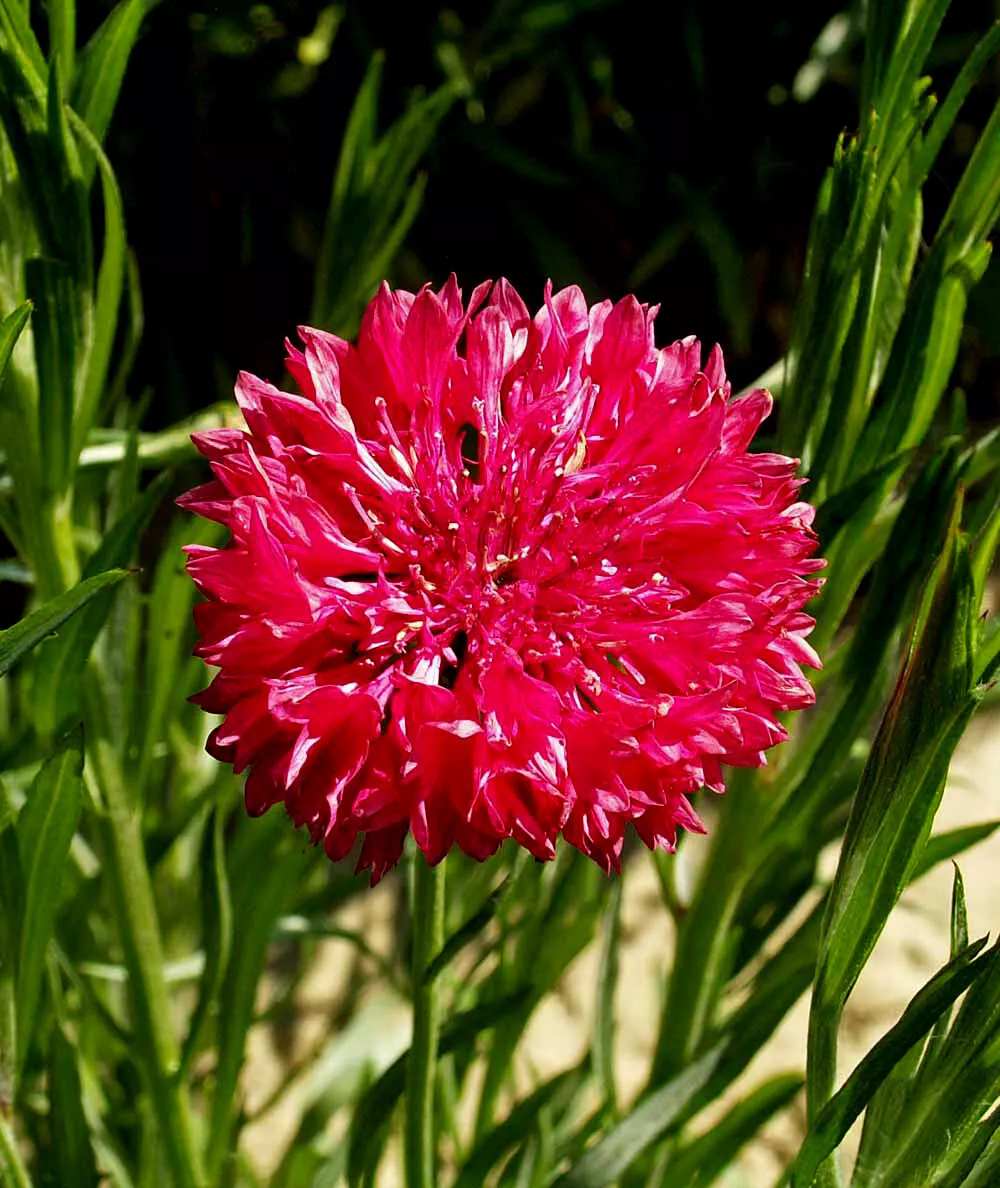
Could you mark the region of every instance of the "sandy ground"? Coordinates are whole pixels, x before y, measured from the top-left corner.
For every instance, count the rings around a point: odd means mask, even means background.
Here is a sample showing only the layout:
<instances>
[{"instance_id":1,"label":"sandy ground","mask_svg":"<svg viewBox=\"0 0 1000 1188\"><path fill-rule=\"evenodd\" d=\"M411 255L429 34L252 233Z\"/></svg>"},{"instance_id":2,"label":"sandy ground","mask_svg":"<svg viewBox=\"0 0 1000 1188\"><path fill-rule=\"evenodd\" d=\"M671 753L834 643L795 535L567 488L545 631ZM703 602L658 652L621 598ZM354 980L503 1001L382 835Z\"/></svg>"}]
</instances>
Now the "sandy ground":
<instances>
[{"instance_id":1,"label":"sandy ground","mask_svg":"<svg viewBox=\"0 0 1000 1188\"><path fill-rule=\"evenodd\" d=\"M892 918L849 1004L842 1029L841 1076L845 1076L874 1042L895 1022L915 990L947 959L952 871L949 863L922 878L907 891ZM637 862L626 880L620 977L616 1008L618 1031L616 1072L620 1093L627 1102L647 1076L664 970L670 961L672 933L650 862ZM279 1056L271 1034L261 1027L253 1031L245 1090L250 1112L260 1107L276 1084L282 1063L322 1044L329 1030L332 1007L345 994L354 954L344 942L326 942L301 995L298 1031ZM576 1064L585 1048L591 1024L598 956L590 949L578 958L564 984L536 1012L528 1033L524 1060L541 1077ZM936 832L1000 817L1000 714L994 709L975 718L957 754L935 828ZM770 1188L798 1145L803 1119L801 1102L770 1124L720 1183L725 1188ZM997 932L1000 923L1000 832L968 852L960 861L966 887L971 937ZM246 1148L263 1172L270 1169L292 1134L302 1107L312 1096L315 1080L303 1077L289 1097L249 1127L245 1136ZM741 1092L776 1072L801 1069L804 1058L808 1002L802 999L736 1088ZM382 1062L389 1063L408 1043L409 1019L399 1000L385 998L365 1003L354 1026L378 1037ZM351 909L372 945L383 950L391 944L394 903L387 885ZM352 1046L338 1045L338 1068L350 1067ZM384 1188L394 1188L399 1179L389 1159Z\"/></svg>"}]
</instances>

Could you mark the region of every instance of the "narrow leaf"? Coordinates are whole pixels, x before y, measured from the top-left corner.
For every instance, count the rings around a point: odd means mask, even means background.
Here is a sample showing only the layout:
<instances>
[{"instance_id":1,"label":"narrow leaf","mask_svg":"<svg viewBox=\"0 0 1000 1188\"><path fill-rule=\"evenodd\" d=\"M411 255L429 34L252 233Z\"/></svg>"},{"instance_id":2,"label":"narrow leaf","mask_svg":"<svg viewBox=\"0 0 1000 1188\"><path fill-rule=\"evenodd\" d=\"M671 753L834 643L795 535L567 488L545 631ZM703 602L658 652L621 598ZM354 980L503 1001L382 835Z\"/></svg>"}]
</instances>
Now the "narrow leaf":
<instances>
[{"instance_id":1,"label":"narrow leaf","mask_svg":"<svg viewBox=\"0 0 1000 1188\"><path fill-rule=\"evenodd\" d=\"M217 807L206 829L202 847L201 870L202 943L206 959L199 989L199 995L181 1057L181 1070L187 1070L198 1051L204 1028L212 1011L216 1006L232 948L233 918L228 877L225 863L224 832L225 813Z\"/></svg>"},{"instance_id":2,"label":"narrow leaf","mask_svg":"<svg viewBox=\"0 0 1000 1188\"><path fill-rule=\"evenodd\" d=\"M43 652L34 695L37 717L41 731L51 733L79 712L79 683L96 640L112 609L114 593L109 590L95 600L58 640ZM129 504L119 519L110 529L84 569L85 578L110 567L128 564L150 518L172 480L172 476L166 472L157 477L141 495Z\"/></svg>"},{"instance_id":3,"label":"narrow leaf","mask_svg":"<svg viewBox=\"0 0 1000 1188\"><path fill-rule=\"evenodd\" d=\"M911 878L916 879L941 863L957 856L993 835L1000 825L1000 819L979 824L966 826L935 835L928 839L916 862Z\"/></svg>"},{"instance_id":4,"label":"narrow leaf","mask_svg":"<svg viewBox=\"0 0 1000 1188\"><path fill-rule=\"evenodd\" d=\"M233 1144L233 1129L238 1110L238 1083L243 1066L247 1034L253 1021L258 984L262 976L277 919L284 913L302 878L311 854L296 840L287 842L283 851L274 849L274 822L270 828L260 827L255 831L255 847L248 856L248 866L240 872L242 878L237 882L234 868L230 865L234 916L241 921L241 927L233 933L233 945L219 994L218 1062L209 1123L205 1162L209 1182L214 1182Z\"/></svg>"},{"instance_id":5,"label":"narrow leaf","mask_svg":"<svg viewBox=\"0 0 1000 1188\"><path fill-rule=\"evenodd\" d=\"M23 879L14 824L16 818L5 786L0 779L0 1116L10 1112L14 1100L17 1077L18 1059L16 1001L17 965L23 909Z\"/></svg>"},{"instance_id":6,"label":"narrow leaf","mask_svg":"<svg viewBox=\"0 0 1000 1188\"><path fill-rule=\"evenodd\" d=\"M0 384L2 384L14 347L30 316L32 309L31 302L25 302L16 308L0 322Z\"/></svg>"},{"instance_id":7,"label":"narrow leaf","mask_svg":"<svg viewBox=\"0 0 1000 1188\"><path fill-rule=\"evenodd\" d=\"M398 1058L366 1092L358 1102L351 1125L348 1143L347 1181L351 1188L357 1188L371 1178L380 1154L376 1137L381 1133L404 1089L409 1052ZM528 997L527 992L520 992L496 1001L480 1005L456 1016L442 1028L438 1055L444 1056L466 1045L483 1031L522 1009Z\"/></svg>"},{"instance_id":8,"label":"narrow leaf","mask_svg":"<svg viewBox=\"0 0 1000 1188\"><path fill-rule=\"evenodd\" d=\"M60 1025L53 1028L49 1056L52 1136L56 1170L61 1184L72 1185L76 1188L95 1188L99 1181L89 1129L82 1107L82 1089L75 1048L66 1037Z\"/></svg>"},{"instance_id":9,"label":"narrow leaf","mask_svg":"<svg viewBox=\"0 0 1000 1188\"><path fill-rule=\"evenodd\" d=\"M579 1068L557 1075L543 1084L513 1108L505 1119L484 1136L469 1155L455 1181L453 1188L479 1188L487 1182L490 1171L511 1151L523 1144L532 1132L539 1114L542 1110L551 1106L557 1112L562 1099L571 1097L584 1077L585 1069Z\"/></svg>"},{"instance_id":10,"label":"narrow leaf","mask_svg":"<svg viewBox=\"0 0 1000 1188\"><path fill-rule=\"evenodd\" d=\"M951 1183L942 1184L941 1188L978 1188L994 1188L1000 1176L1000 1111L994 1111L985 1122L981 1123L981 1130L986 1141L983 1145L974 1165L968 1175ZM956 1169L960 1174L963 1169Z\"/></svg>"},{"instance_id":11,"label":"narrow leaf","mask_svg":"<svg viewBox=\"0 0 1000 1188\"><path fill-rule=\"evenodd\" d=\"M79 57L72 97L72 106L89 127L99 144L103 140L115 107L129 57L139 32L146 7L146 0L123 0L111 13L94 34Z\"/></svg>"},{"instance_id":12,"label":"narrow leaf","mask_svg":"<svg viewBox=\"0 0 1000 1188\"><path fill-rule=\"evenodd\" d=\"M996 963L996 951L977 957L986 943L983 939L974 943L952 960L927 983L910 1002L899 1021L864 1058L842 1087L823 1107L811 1127L790 1172L790 1188L809 1188L820 1165L834 1151L881 1084L903 1057L931 1028L936 1021L970 985Z\"/></svg>"},{"instance_id":13,"label":"narrow leaf","mask_svg":"<svg viewBox=\"0 0 1000 1188\"><path fill-rule=\"evenodd\" d=\"M53 60L57 60L63 77L71 79L75 63L76 49L76 0L49 0L47 5L49 32L50 55Z\"/></svg>"},{"instance_id":14,"label":"narrow leaf","mask_svg":"<svg viewBox=\"0 0 1000 1188\"><path fill-rule=\"evenodd\" d=\"M81 397L73 425L73 463L77 460L99 411L101 399L105 392L109 362L116 333L125 275L125 228L121 193L111 165L96 139L84 121L71 112L70 121L100 168L104 209L104 241L93 316L93 335L87 359Z\"/></svg>"},{"instance_id":15,"label":"narrow leaf","mask_svg":"<svg viewBox=\"0 0 1000 1188\"><path fill-rule=\"evenodd\" d=\"M614 1000L618 982L623 888L622 876L618 876L612 883L604 920L595 1014L593 1047L595 1068L606 1102L613 1111L617 1111L617 1094L614 1073Z\"/></svg>"},{"instance_id":16,"label":"narrow leaf","mask_svg":"<svg viewBox=\"0 0 1000 1188\"><path fill-rule=\"evenodd\" d=\"M426 984L432 982L446 966L469 944L478 938L485 927L496 915L498 902L505 888L505 883L499 886L490 894L481 908L476 912L449 937L439 952L426 967L423 980Z\"/></svg>"},{"instance_id":17,"label":"narrow leaf","mask_svg":"<svg viewBox=\"0 0 1000 1188\"><path fill-rule=\"evenodd\" d=\"M683 1113L690 1102L708 1082L719 1061L722 1051L721 1047L716 1047L694 1062L661 1088L647 1097L625 1118L584 1154L568 1173L557 1181L557 1188L605 1188L616 1181L638 1158L654 1144Z\"/></svg>"},{"instance_id":18,"label":"narrow leaf","mask_svg":"<svg viewBox=\"0 0 1000 1188\"><path fill-rule=\"evenodd\" d=\"M960 506L956 506L942 563L931 581L914 632L914 641L864 771L852 812L824 926L813 1008L840 1010L922 851L940 798L951 755L976 702L971 694L972 636L977 613L967 551L957 535Z\"/></svg>"},{"instance_id":19,"label":"narrow leaf","mask_svg":"<svg viewBox=\"0 0 1000 1188\"><path fill-rule=\"evenodd\" d=\"M787 1106L803 1087L803 1079L799 1074L787 1073L773 1077L733 1107L705 1133L681 1148L668 1164L666 1182L673 1188L710 1188L730 1165L740 1150L774 1115Z\"/></svg>"},{"instance_id":20,"label":"narrow leaf","mask_svg":"<svg viewBox=\"0 0 1000 1188\"><path fill-rule=\"evenodd\" d=\"M83 759L81 731L77 730L43 766L33 781L17 822L17 839L24 886L24 911L17 968L17 1004L19 1063L22 1067L32 1035L33 1024L41 992L42 974L60 903L60 889L67 862L69 847L80 817Z\"/></svg>"},{"instance_id":21,"label":"narrow leaf","mask_svg":"<svg viewBox=\"0 0 1000 1188\"><path fill-rule=\"evenodd\" d=\"M954 873L950 931L951 955L952 959L969 946L968 933L968 918L964 884L959 867L955 864Z\"/></svg>"},{"instance_id":22,"label":"narrow leaf","mask_svg":"<svg viewBox=\"0 0 1000 1188\"><path fill-rule=\"evenodd\" d=\"M0 1110L0 1182L7 1188L31 1188L31 1180L20 1156L7 1113Z\"/></svg>"},{"instance_id":23,"label":"narrow leaf","mask_svg":"<svg viewBox=\"0 0 1000 1188\"><path fill-rule=\"evenodd\" d=\"M28 4L22 4L14 0L4 0L0 5L0 29L12 52L20 59L21 66L35 88L40 90L43 86L42 81L46 69L45 60L37 39L31 27Z\"/></svg>"},{"instance_id":24,"label":"narrow leaf","mask_svg":"<svg viewBox=\"0 0 1000 1188\"><path fill-rule=\"evenodd\" d=\"M112 569L85 579L71 589L49 601L13 626L0 632L0 676L5 673L36 645L52 633L99 594L115 586L128 575L128 571L121 569Z\"/></svg>"},{"instance_id":25,"label":"narrow leaf","mask_svg":"<svg viewBox=\"0 0 1000 1188\"><path fill-rule=\"evenodd\" d=\"M27 293L34 307L32 326L38 384L37 424L34 430L40 445L42 475L46 489L53 495L61 495L68 483L71 465L72 432L74 416L77 351L83 336L77 301L75 280L68 266L61 261L46 259L30 259L25 266L25 280Z\"/></svg>"}]
</instances>

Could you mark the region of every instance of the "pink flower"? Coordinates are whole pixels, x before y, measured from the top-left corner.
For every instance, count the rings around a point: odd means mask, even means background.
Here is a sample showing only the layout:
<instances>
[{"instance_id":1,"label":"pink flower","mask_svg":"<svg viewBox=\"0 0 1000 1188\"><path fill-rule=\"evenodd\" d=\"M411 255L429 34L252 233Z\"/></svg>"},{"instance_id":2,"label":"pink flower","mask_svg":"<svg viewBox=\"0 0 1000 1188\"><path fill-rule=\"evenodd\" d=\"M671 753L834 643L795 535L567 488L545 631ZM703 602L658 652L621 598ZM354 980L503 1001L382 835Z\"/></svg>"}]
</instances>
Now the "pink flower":
<instances>
[{"instance_id":1,"label":"pink flower","mask_svg":"<svg viewBox=\"0 0 1000 1188\"><path fill-rule=\"evenodd\" d=\"M301 396L241 373L235 390L249 430L220 429L195 436L216 477L183 498L183 505L231 530L226 548L188 547L190 573L207 600L196 608L200 656L221 670L197 702L226 719L210 736L210 753L244 770L248 811L259 815L278 802L338 860L363 836L359 862L376 880L397 862L408 829L432 864L456 845L478 860L512 837L539 859L552 859L559 834L607 869L617 868L629 821L649 847L673 847L678 829L703 829L687 798L703 786L724 791L723 765L757 766L786 733L775 713L812 704L813 693L799 666L820 663L805 639L814 623L802 609L816 590L812 507L798 500L794 460L746 450L772 402L764 390L731 401L718 347L703 365L693 337L656 349L652 310L630 297L589 307L578 287L551 292L534 318L508 282L478 287L467 309L454 276L438 293L380 291L366 312L356 346L316 329L302 328L303 350L288 345L288 367Z\"/></svg>"}]
</instances>

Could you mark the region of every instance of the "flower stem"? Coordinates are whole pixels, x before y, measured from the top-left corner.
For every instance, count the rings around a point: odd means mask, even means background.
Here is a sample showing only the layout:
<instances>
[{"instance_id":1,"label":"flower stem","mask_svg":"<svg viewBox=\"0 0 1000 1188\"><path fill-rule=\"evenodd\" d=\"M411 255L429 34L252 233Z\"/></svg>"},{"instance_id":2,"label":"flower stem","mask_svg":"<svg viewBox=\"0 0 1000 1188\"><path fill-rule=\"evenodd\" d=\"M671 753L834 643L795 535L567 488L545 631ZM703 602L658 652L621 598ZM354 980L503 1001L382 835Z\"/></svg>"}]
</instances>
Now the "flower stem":
<instances>
[{"instance_id":1,"label":"flower stem","mask_svg":"<svg viewBox=\"0 0 1000 1188\"><path fill-rule=\"evenodd\" d=\"M426 981L426 970L442 947L444 939L445 876L443 863L432 867L417 853L415 865L412 966L413 992L413 1036L407 1067L405 1141L405 1188L436 1188L434 1093L440 1020L440 999L436 980Z\"/></svg>"}]
</instances>

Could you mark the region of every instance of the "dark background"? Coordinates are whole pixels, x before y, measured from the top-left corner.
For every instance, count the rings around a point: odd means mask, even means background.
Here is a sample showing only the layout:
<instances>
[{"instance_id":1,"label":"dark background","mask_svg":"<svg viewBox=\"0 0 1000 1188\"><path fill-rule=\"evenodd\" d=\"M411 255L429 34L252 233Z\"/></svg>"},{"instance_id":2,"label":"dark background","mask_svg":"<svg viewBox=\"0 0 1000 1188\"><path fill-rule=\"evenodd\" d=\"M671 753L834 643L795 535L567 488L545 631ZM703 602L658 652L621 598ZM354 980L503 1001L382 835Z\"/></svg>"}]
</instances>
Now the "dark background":
<instances>
[{"instance_id":1,"label":"dark background","mask_svg":"<svg viewBox=\"0 0 1000 1188\"><path fill-rule=\"evenodd\" d=\"M314 265L343 127L373 51L386 52L379 126L395 121L415 92L461 76L468 94L451 109L422 165L429 179L424 205L389 279L410 288L456 271L467 294L483 278L507 275L535 308L545 279L581 283L592 299L632 292L663 307L658 324L661 342L692 333L722 344L737 388L779 358L787 339L815 190L841 130L855 128L861 43L859 10L770 0L738 6L684 0L655 7L646 0L537 0L533 2L324 5L303 0L263 4L167 0L152 11L133 55L107 145L124 193L130 239L138 259L146 324L130 394L150 393L147 423L161 426L228 394L240 367L280 380L283 337L309 316ZM958 375L977 420L1000 414L1000 276L995 263L974 296ZM1000 89L1000 69L994 64L967 105L927 189L929 234ZM995 2L954 3L932 61L936 90L943 91L978 37L998 14ZM840 35L827 58L812 51L831 19ZM94 26L107 8L93 5Z\"/></svg>"}]
</instances>

